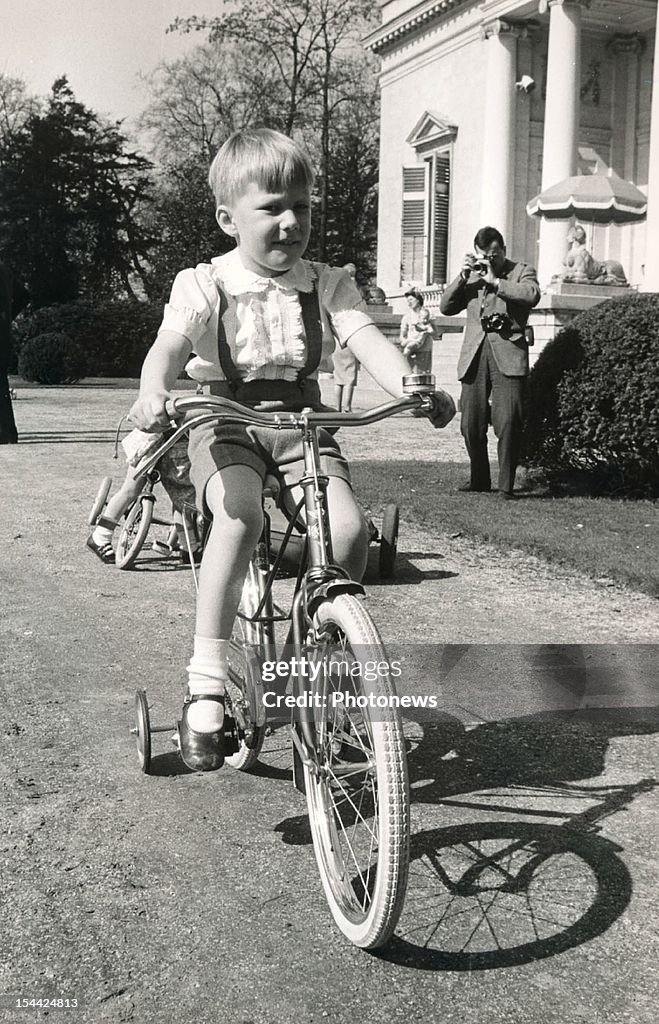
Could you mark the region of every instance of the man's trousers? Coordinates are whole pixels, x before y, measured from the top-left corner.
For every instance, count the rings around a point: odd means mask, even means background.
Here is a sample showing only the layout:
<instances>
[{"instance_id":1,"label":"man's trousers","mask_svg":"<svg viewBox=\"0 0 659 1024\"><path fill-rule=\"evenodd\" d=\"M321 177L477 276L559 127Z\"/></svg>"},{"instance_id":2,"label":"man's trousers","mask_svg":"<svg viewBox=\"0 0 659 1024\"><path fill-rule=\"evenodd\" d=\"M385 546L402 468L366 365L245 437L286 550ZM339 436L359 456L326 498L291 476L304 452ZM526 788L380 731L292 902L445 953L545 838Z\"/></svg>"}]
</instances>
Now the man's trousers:
<instances>
[{"instance_id":1,"label":"man's trousers","mask_svg":"<svg viewBox=\"0 0 659 1024\"><path fill-rule=\"evenodd\" d=\"M498 369L489 339L485 338L462 381L461 404L461 431L464 438L471 465L470 487L475 490L488 490L491 486L487 444L487 432L490 419L489 403L491 400L491 422L498 441L499 491L512 492L519 458L523 420L523 405L526 377L506 376Z\"/></svg>"}]
</instances>

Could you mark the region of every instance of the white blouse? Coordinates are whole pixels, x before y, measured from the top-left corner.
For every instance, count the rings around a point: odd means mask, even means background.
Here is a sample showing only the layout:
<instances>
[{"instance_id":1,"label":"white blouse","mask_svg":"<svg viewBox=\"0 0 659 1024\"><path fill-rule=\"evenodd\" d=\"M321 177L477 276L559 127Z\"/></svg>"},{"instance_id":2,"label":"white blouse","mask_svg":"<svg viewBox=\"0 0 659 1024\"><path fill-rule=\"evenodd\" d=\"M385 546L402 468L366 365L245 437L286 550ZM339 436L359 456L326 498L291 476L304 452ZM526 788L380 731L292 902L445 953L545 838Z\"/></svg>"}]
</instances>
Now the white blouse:
<instances>
[{"instance_id":1,"label":"white blouse","mask_svg":"<svg viewBox=\"0 0 659 1024\"><path fill-rule=\"evenodd\" d=\"M217 353L217 330L220 300L217 284L221 283L225 291L235 297L237 326L235 342L229 340L232 359L243 380L248 381L259 379L294 380L306 361L306 341L298 292L311 292L317 279L323 336L320 370L332 371L331 356L337 342L342 348L356 331L373 323L357 287L345 270L300 260L285 274L271 278L262 277L242 266L238 248L229 253L179 273L175 279L160 329L179 333L189 340L196 356L185 366L189 376L200 382L225 379Z\"/></svg>"}]
</instances>

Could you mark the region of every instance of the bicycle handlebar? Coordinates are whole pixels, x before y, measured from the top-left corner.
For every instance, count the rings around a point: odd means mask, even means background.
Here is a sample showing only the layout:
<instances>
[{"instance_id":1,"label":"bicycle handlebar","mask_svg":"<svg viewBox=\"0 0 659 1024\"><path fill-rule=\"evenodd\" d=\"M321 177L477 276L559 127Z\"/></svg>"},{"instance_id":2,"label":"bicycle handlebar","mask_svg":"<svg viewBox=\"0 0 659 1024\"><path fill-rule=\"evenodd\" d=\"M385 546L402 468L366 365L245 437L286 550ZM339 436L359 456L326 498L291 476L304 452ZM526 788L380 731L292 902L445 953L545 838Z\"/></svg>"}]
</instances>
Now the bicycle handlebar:
<instances>
[{"instance_id":1,"label":"bicycle handlebar","mask_svg":"<svg viewBox=\"0 0 659 1024\"><path fill-rule=\"evenodd\" d=\"M215 396L179 396L166 403L166 412L171 421L182 420L187 413L198 413L180 423L174 433L154 452L149 455L135 468L138 475L146 474L155 467L164 454L171 449L178 440L194 426L218 420L281 429L305 429L309 427L326 427L361 426L371 424L400 412L419 410L424 412L432 410L432 398L427 389L391 401L361 413L342 413L331 410L318 412L308 409L297 412L264 412L251 409L232 400Z\"/></svg>"},{"instance_id":2,"label":"bicycle handlebar","mask_svg":"<svg viewBox=\"0 0 659 1024\"><path fill-rule=\"evenodd\" d=\"M427 394L411 394L360 413L343 413L332 410L318 412L308 409L297 412L264 412L251 409L232 400L215 396L199 396L179 397L167 402L166 411L171 420L177 420L190 411L219 416L223 420L279 429L303 429L307 426L324 427L362 426L374 423L397 413L409 410L423 410L430 407L430 402Z\"/></svg>"}]
</instances>

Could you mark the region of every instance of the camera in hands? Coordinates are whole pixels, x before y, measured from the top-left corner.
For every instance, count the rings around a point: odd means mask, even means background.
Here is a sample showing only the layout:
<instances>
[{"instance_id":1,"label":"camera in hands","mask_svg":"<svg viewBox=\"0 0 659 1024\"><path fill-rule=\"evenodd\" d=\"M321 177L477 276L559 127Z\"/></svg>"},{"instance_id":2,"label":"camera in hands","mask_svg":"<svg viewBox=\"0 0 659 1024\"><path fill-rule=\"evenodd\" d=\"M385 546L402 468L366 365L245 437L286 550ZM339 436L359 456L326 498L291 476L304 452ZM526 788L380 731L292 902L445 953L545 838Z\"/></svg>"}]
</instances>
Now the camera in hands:
<instances>
[{"instance_id":1,"label":"camera in hands","mask_svg":"<svg viewBox=\"0 0 659 1024\"><path fill-rule=\"evenodd\" d=\"M510 318L507 314L498 312L488 315L481 316L481 328L487 333L492 333L505 334L510 333L512 326L512 322Z\"/></svg>"}]
</instances>

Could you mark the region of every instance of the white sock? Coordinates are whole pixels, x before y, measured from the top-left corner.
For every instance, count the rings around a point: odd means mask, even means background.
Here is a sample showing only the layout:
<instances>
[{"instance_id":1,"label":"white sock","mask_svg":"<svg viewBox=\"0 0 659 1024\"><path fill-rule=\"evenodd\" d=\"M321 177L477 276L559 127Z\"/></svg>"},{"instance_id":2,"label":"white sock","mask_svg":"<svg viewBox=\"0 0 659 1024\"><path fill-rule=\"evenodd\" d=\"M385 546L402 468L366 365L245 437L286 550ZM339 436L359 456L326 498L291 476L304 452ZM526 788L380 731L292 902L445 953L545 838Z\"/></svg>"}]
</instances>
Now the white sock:
<instances>
[{"instance_id":1,"label":"white sock","mask_svg":"<svg viewBox=\"0 0 659 1024\"><path fill-rule=\"evenodd\" d=\"M187 669L188 673L188 688L191 695L222 695L225 691L225 682L228 676L227 659L229 641L203 637L195 635L193 655ZM197 700L189 706L187 718L191 729L200 732L213 732L221 728L224 716L223 706L216 701L210 700Z\"/></svg>"},{"instance_id":2,"label":"white sock","mask_svg":"<svg viewBox=\"0 0 659 1024\"><path fill-rule=\"evenodd\" d=\"M100 526L96 526L93 531L92 536L93 542L100 546L101 546L107 543L112 543L114 530L108 529Z\"/></svg>"}]
</instances>

